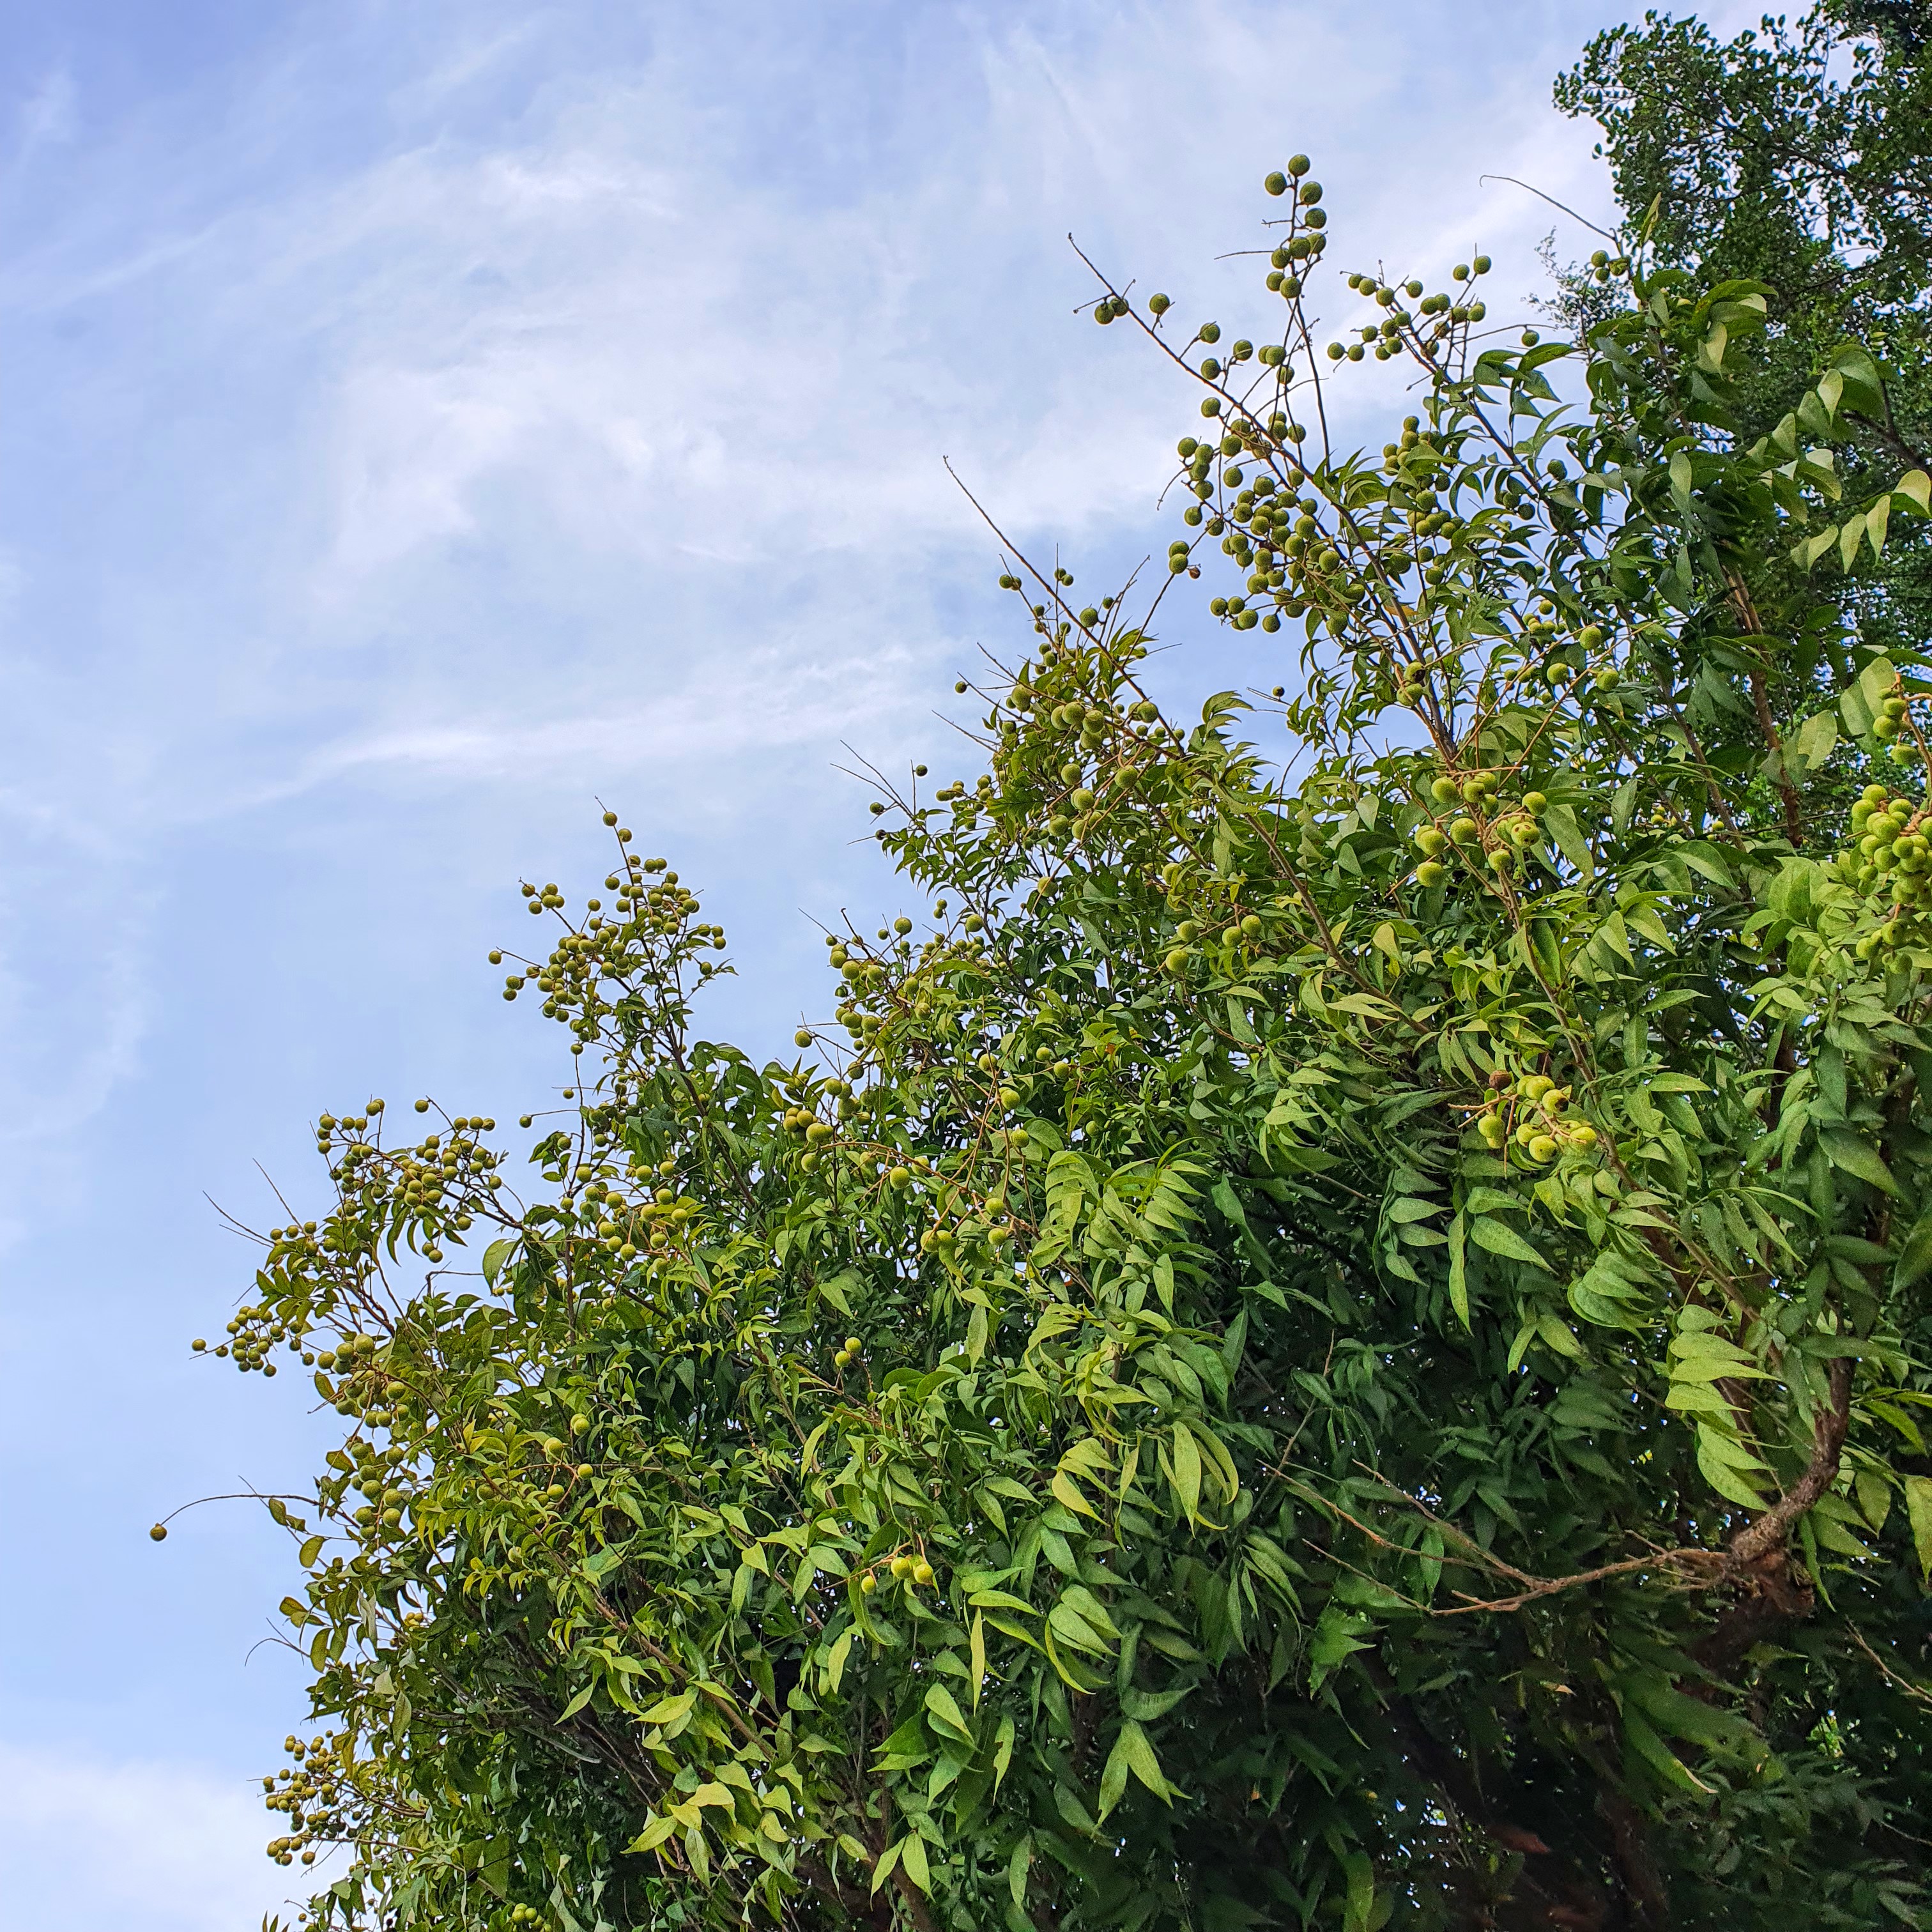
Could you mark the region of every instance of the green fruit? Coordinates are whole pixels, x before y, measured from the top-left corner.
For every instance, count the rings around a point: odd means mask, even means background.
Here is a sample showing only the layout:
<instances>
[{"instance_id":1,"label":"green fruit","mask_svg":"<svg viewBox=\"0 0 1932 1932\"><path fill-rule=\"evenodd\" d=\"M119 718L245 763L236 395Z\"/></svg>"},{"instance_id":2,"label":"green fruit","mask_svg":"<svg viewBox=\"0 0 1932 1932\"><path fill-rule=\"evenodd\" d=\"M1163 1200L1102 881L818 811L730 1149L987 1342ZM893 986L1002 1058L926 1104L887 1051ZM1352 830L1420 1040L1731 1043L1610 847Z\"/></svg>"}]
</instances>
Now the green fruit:
<instances>
[{"instance_id":1,"label":"green fruit","mask_svg":"<svg viewBox=\"0 0 1932 1932\"><path fill-rule=\"evenodd\" d=\"M158 1543L166 1540L169 1532L164 1525L157 1522L151 1528L148 1533L152 1540Z\"/></svg>"},{"instance_id":2,"label":"green fruit","mask_svg":"<svg viewBox=\"0 0 1932 1932\"><path fill-rule=\"evenodd\" d=\"M1270 172L1265 178L1264 184L1265 191L1271 196L1278 196L1286 193L1288 184L1287 176L1280 172Z\"/></svg>"},{"instance_id":3,"label":"green fruit","mask_svg":"<svg viewBox=\"0 0 1932 1932\"><path fill-rule=\"evenodd\" d=\"M1432 797L1438 803L1447 804L1457 801L1461 797L1461 789L1456 781L1448 776L1436 778L1430 788Z\"/></svg>"},{"instance_id":4,"label":"green fruit","mask_svg":"<svg viewBox=\"0 0 1932 1932\"><path fill-rule=\"evenodd\" d=\"M1466 817L1460 817L1454 820L1448 829L1450 838L1457 844L1468 844L1478 839L1480 835L1479 828L1474 820Z\"/></svg>"},{"instance_id":5,"label":"green fruit","mask_svg":"<svg viewBox=\"0 0 1932 1932\"><path fill-rule=\"evenodd\" d=\"M1418 884L1426 888L1432 887L1439 884L1444 875L1444 868L1441 863L1433 860L1426 860L1416 867L1414 876Z\"/></svg>"},{"instance_id":6,"label":"green fruit","mask_svg":"<svg viewBox=\"0 0 1932 1932\"><path fill-rule=\"evenodd\" d=\"M794 1043L801 1048L808 1047L812 1043L813 1036L808 1030L801 1028L794 1033Z\"/></svg>"}]
</instances>

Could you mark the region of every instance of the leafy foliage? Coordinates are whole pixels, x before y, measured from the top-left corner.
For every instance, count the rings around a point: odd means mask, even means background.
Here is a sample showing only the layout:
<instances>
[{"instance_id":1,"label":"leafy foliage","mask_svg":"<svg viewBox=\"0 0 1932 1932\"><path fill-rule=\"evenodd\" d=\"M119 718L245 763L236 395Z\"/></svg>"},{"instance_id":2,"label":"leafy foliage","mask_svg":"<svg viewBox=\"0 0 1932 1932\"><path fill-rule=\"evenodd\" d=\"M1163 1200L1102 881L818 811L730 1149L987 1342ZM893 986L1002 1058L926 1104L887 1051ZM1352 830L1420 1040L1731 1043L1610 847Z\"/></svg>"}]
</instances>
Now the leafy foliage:
<instances>
[{"instance_id":1,"label":"leafy foliage","mask_svg":"<svg viewBox=\"0 0 1932 1932\"><path fill-rule=\"evenodd\" d=\"M1330 241L1301 157L1280 175L1270 327L1229 341L1102 283L1096 316L1139 328L1198 387L1201 428L1178 444L1181 527L1154 592L1079 604L1070 572L1007 565L1034 649L979 691L982 776L880 796L879 842L932 914L830 937L839 1004L797 1064L764 1066L695 1034L692 1000L724 944L689 888L616 829L609 904L525 887L554 945L508 977L569 1028L579 1069L524 1198L481 1118L399 1145L378 1102L319 1124L337 1198L320 1220L274 1230L227 1348L244 1368L298 1351L351 1428L298 1517L306 1588L284 1606L322 1727L274 1787L285 1863L339 1840L354 1858L303 1916L395 1927L909 1923L918 1927L1748 1925L1918 1923L1932 1466L1925 1453L1928 872L1921 659L1864 646L1828 590L1928 508L1922 472L1847 498L1834 458L1848 405L1883 406L1886 376L1846 353L1814 374L1792 438L1738 427L1767 291L1632 259L1626 304L1577 344L1486 337L1477 256L1441 292L1356 272L1356 339L1318 348L1306 302ZM1187 729L1164 717L1141 680L1165 602L1202 581L1232 627L1300 644L1292 697L1212 696ZM1378 459L1328 446L1322 368L1406 357L1423 400ZM1289 734L1286 771L1243 736L1275 710Z\"/></svg>"},{"instance_id":2,"label":"leafy foliage","mask_svg":"<svg viewBox=\"0 0 1932 1932\"><path fill-rule=\"evenodd\" d=\"M1595 118L1630 233L1645 232L1654 260L1690 268L1709 282L1742 278L1762 282L1771 296L1772 325L1756 368L1742 376L1736 410L1748 436L1766 432L1798 404L1820 368L1847 339L1859 344L1888 370L1882 396L1868 391L1838 418L1846 487L1868 493L1905 469L1932 467L1932 362L1928 353L1927 297L1932 291L1932 86L1924 7L1916 0L1826 0L1790 26L1776 18L1722 43L1700 21L1655 16L1599 34L1556 88L1558 106ZM1875 648L1922 641L1932 626L1932 542L1912 531L1880 568L1844 586L1847 608ZM1574 316L1604 308L1602 266L1565 278L1565 308Z\"/></svg>"}]
</instances>

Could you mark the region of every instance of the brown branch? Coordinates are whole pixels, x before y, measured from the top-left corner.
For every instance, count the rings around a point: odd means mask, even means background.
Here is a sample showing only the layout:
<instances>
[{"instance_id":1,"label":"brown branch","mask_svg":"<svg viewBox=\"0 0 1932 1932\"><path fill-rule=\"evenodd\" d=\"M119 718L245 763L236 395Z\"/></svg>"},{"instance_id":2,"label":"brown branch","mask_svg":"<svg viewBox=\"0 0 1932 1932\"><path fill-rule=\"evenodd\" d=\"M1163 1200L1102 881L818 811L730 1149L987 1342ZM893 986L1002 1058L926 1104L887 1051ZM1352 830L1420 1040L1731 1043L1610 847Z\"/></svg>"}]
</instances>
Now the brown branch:
<instances>
[{"instance_id":1,"label":"brown branch","mask_svg":"<svg viewBox=\"0 0 1932 1932\"><path fill-rule=\"evenodd\" d=\"M1684 1588L1706 1588L1730 1567L1725 1554L1694 1546L1656 1551L1563 1577L1548 1579L1520 1569L1484 1550L1465 1533L1384 1478L1374 1478L1393 1497L1423 1517L1466 1554L1444 1553L1441 1561L1501 1576L1522 1586L1516 1595L1498 1599L1478 1599L1458 1590L1451 1593L1461 1600L1453 1608L1428 1607L1427 1614L1438 1617L1516 1610L1532 1601L1596 1582L1647 1570L1674 1571L1684 1574ZM1383 1536L1326 1497L1277 1469L1272 1472L1304 1496L1393 1554L1413 1558L1416 1550Z\"/></svg>"},{"instance_id":2,"label":"brown branch","mask_svg":"<svg viewBox=\"0 0 1932 1932\"><path fill-rule=\"evenodd\" d=\"M1828 1371L1829 1405L1820 1409L1814 1418L1813 1454L1805 1471L1772 1508L1732 1538L1727 1550L1731 1566L1743 1569L1782 1548L1798 1520L1836 1481L1849 1425L1852 1364L1847 1358L1832 1361Z\"/></svg>"},{"instance_id":3,"label":"brown branch","mask_svg":"<svg viewBox=\"0 0 1932 1932\"><path fill-rule=\"evenodd\" d=\"M1855 1626L1848 1623L1846 1627L1856 1643L1878 1669L1885 1678L1916 1702L1932 1706L1932 1690L1909 1678L1889 1666Z\"/></svg>"}]
</instances>

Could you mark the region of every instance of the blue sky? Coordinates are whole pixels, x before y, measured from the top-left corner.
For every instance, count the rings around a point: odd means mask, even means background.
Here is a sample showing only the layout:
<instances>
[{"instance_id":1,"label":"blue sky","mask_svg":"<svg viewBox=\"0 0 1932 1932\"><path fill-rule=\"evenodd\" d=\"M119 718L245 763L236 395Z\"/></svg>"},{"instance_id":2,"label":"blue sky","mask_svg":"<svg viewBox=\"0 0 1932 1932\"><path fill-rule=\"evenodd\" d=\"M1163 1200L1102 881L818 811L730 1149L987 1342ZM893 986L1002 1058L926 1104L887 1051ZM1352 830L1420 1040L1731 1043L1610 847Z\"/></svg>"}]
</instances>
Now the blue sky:
<instances>
[{"instance_id":1,"label":"blue sky","mask_svg":"<svg viewBox=\"0 0 1932 1932\"><path fill-rule=\"evenodd\" d=\"M1612 10L1577 0L1401 0L1378 11L1264 4L526 5L76 0L14 14L0 61L0 1925L8 1932L201 1932L251 1924L286 1895L254 1787L302 1710L293 1660L263 1640L295 1574L286 1540L244 1505L197 1509L157 1549L146 1525L205 1493L295 1486L325 1438L298 1390L190 1360L248 1288L249 1256L210 1202L260 1225L322 1200L308 1123L376 1094L511 1118L566 1077L555 1030L500 1000L485 950L512 939L520 877L581 889L604 870L599 796L703 889L739 964L710 1024L763 1050L824 1004L813 916L898 909L839 748L961 771L942 713L979 643L1017 647L987 537L944 473L944 455L1028 544L1061 554L1095 595L1170 534L1152 505L1192 402L1132 338L1075 315L1090 286L1064 237L1198 317L1258 316L1255 265L1214 260L1257 240L1262 175L1302 148L1328 186L1338 263L1436 274L1480 244L1496 257L1492 315L1535 292L1540 236L1580 253L1590 239L1496 173L1521 176L1598 219L1609 205L1590 136L1550 110L1550 79ZM1280 680L1291 668L1177 614L1160 672L1176 694ZM1400 394L1365 370L1345 421L1378 444Z\"/></svg>"}]
</instances>

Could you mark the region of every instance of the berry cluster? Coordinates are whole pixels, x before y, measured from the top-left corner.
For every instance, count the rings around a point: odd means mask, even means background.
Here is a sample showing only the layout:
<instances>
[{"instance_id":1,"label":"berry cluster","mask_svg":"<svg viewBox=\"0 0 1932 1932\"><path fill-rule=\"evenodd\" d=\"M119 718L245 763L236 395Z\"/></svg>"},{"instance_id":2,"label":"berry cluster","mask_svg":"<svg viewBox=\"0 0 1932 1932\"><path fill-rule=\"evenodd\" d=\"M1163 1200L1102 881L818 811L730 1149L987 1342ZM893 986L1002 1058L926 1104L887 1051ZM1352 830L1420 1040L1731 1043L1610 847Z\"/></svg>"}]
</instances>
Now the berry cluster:
<instances>
[{"instance_id":1,"label":"berry cluster","mask_svg":"<svg viewBox=\"0 0 1932 1932\"><path fill-rule=\"evenodd\" d=\"M1856 942L1857 956L1867 960L1897 944L1910 928L1922 922L1932 896L1932 838L1928 836L1928 812L1924 802L1892 794L1882 784L1869 784L1852 808L1851 820L1856 844L1840 854L1836 868L1842 880L1892 909L1884 923Z\"/></svg>"},{"instance_id":2,"label":"berry cluster","mask_svg":"<svg viewBox=\"0 0 1932 1932\"><path fill-rule=\"evenodd\" d=\"M1541 790L1529 790L1516 805L1495 802L1502 784L1496 772L1484 768L1460 777L1444 773L1432 782L1430 799L1438 808L1465 804L1471 811L1451 818L1446 825L1436 820L1420 826L1413 836L1422 856L1414 872L1418 884L1426 888L1440 884L1447 874L1441 854L1459 850L1472 866L1481 862L1500 875L1513 870L1520 853L1538 843L1541 836L1538 820L1549 802Z\"/></svg>"},{"instance_id":3,"label":"berry cluster","mask_svg":"<svg viewBox=\"0 0 1932 1932\"><path fill-rule=\"evenodd\" d=\"M1572 1090L1546 1074L1535 1073L1515 1078L1501 1070L1491 1076L1491 1094L1488 1106L1476 1116L1474 1124L1480 1137L1493 1150L1500 1151L1513 1138L1522 1156L1538 1165L1545 1164L1566 1148L1586 1151L1596 1145L1599 1136L1590 1124L1565 1118Z\"/></svg>"}]
</instances>

